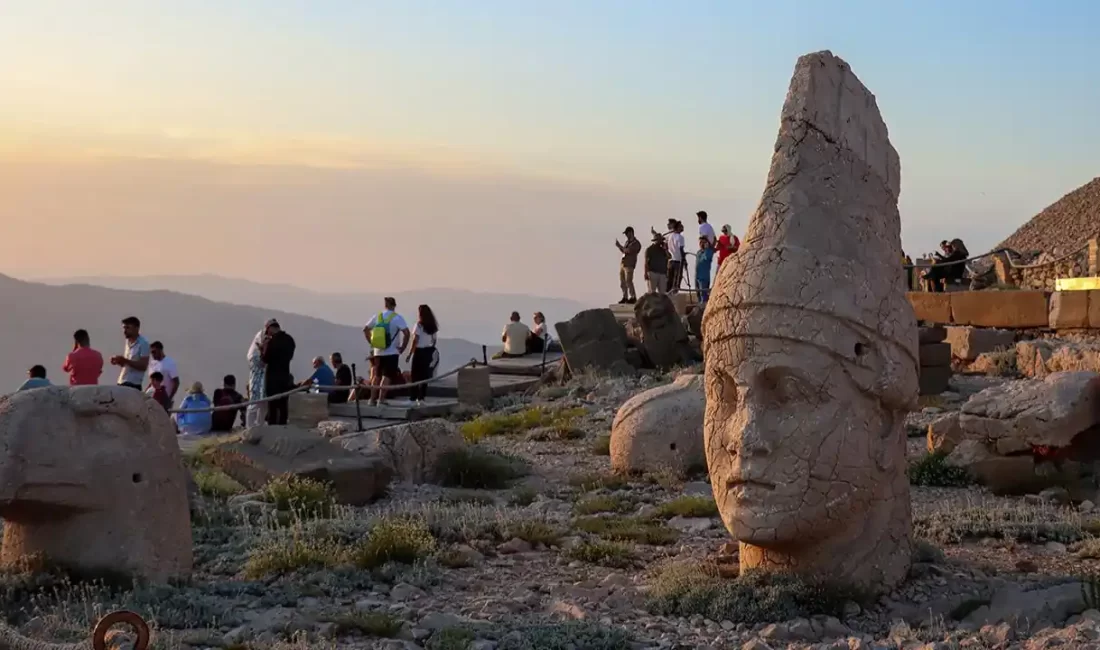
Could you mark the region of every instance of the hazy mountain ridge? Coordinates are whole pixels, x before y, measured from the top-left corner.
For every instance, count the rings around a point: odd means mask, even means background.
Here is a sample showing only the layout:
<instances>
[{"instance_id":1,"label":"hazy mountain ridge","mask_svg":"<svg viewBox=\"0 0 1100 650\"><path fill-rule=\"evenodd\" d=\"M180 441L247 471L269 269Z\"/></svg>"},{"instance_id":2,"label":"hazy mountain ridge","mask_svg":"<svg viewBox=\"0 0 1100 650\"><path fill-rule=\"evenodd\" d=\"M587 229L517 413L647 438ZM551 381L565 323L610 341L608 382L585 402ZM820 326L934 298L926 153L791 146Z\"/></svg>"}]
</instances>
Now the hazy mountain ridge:
<instances>
[{"instance_id":1,"label":"hazy mountain ridge","mask_svg":"<svg viewBox=\"0 0 1100 650\"><path fill-rule=\"evenodd\" d=\"M121 276L97 276L41 279L44 284L57 285L78 283L110 288L142 291L165 290L202 297L214 301L270 309L277 309L359 328L382 307L383 296L392 295L398 300L398 313L413 322L418 304L429 304L439 319L442 336L491 345L499 345L500 332L512 311L518 311L528 325L533 311L542 311L551 324L570 318L578 312L596 305L568 299L511 294L483 293L460 289L434 288L406 291L359 293L345 290L322 292L284 284L271 284L206 274L173 276L167 275L129 277Z\"/></svg>"},{"instance_id":2,"label":"hazy mountain ridge","mask_svg":"<svg viewBox=\"0 0 1100 650\"><path fill-rule=\"evenodd\" d=\"M177 291L163 290L136 291L83 284L58 285L27 282L0 275L0 303L5 307L0 314L0 394L14 389L31 365L43 364L54 383L67 381L59 368L72 345L72 332L82 327L90 332L93 346L107 358L123 351L120 319L133 314L143 320L142 332L150 341L163 340L168 354L176 359L185 385L197 379L210 388L218 386L224 374L236 374L240 383L247 373L246 353L251 340L267 319L275 316L298 343L293 368L296 377L308 377L311 358L340 351L348 363L357 363L361 374L366 374L364 358L369 352L360 327L346 326L284 310L224 303ZM466 340L440 337L441 372L481 355L481 346ZM114 383L119 369L107 365L100 383Z\"/></svg>"}]
</instances>

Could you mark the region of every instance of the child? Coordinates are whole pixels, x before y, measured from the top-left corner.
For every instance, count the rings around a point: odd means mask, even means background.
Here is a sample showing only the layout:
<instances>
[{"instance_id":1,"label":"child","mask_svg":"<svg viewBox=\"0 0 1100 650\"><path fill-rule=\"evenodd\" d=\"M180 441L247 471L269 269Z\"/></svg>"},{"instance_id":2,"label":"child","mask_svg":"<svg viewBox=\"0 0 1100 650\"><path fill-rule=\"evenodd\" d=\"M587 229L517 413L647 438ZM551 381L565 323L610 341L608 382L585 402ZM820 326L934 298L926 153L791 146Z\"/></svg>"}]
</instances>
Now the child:
<instances>
[{"instance_id":1,"label":"child","mask_svg":"<svg viewBox=\"0 0 1100 650\"><path fill-rule=\"evenodd\" d=\"M146 391L155 401L162 405L167 412L170 409L172 404L166 389L163 385L163 376L161 372L157 371L150 374L150 385Z\"/></svg>"},{"instance_id":2,"label":"child","mask_svg":"<svg viewBox=\"0 0 1100 650\"><path fill-rule=\"evenodd\" d=\"M699 238L699 250L696 257L696 284L699 291L699 300L701 304L705 304L709 297L709 293L711 276L711 269L714 251L708 238L704 236Z\"/></svg>"}]
</instances>

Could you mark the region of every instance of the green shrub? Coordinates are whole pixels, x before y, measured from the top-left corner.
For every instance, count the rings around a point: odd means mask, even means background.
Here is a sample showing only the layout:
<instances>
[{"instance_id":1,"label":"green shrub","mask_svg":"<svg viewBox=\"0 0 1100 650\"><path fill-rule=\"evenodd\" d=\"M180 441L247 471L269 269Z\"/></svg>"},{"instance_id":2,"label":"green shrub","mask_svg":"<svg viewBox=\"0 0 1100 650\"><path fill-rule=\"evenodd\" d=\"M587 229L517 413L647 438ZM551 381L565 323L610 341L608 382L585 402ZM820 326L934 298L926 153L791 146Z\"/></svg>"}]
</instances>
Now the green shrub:
<instances>
[{"instance_id":1,"label":"green shrub","mask_svg":"<svg viewBox=\"0 0 1100 650\"><path fill-rule=\"evenodd\" d=\"M488 494L477 490L461 489L455 489L446 492L440 496L439 501L446 504L457 504L466 503L487 506L495 505L496 501L492 494Z\"/></svg>"},{"instance_id":2,"label":"green shrub","mask_svg":"<svg viewBox=\"0 0 1100 650\"><path fill-rule=\"evenodd\" d=\"M657 508L656 518L668 519L677 516L693 518L702 517L714 517L718 515L717 506L713 498L702 496L682 496L671 501L660 504Z\"/></svg>"},{"instance_id":3,"label":"green shrub","mask_svg":"<svg viewBox=\"0 0 1100 650\"><path fill-rule=\"evenodd\" d=\"M925 455L919 459L910 462L908 470L909 480L912 485L935 487L965 487L973 482L967 471L963 468L951 466L946 463L947 454L942 451L936 451Z\"/></svg>"},{"instance_id":4,"label":"green shrub","mask_svg":"<svg viewBox=\"0 0 1100 650\"><path fill-rule=\"evenodd\" d=\"M296 529L289 535L281 535L264 540L250 552L244 566L244 576L249 579L256 579L281 575L303 569L318 569L335 567L342 563L347 556L347 549L332 539L323 537L317 538L308 537L300 529Z\"/></svg>"},{"instance_id":5,"label":"green shrub","mask_svg":"<svg viewBox=\"0 0 1100 650\"><path fill-rule=\"evenodd\" d=\"M499 453L486 451L476 447L464 447L445 452L439 458L435 469L437 480L444 486L459 487L471 489L501 489L507 487L510 482L526 475L529 471L527 464L520 458Z\"/></svg>"},{"instance_id":6,"label":"green shrub","mask_svg":"<svg viewBox=\"0 0 1100 650\"><path fill-rule=\"evenodd\" d=\"M523 520L515 523L508 527L506 536L521 539L533 545L540 544L547 546L556 546L560 544L562 536L562 531L546 522L534 520Z\"/></svg>"},{"instance_id":7,"label":"green shrub","mask_svg":"<svg viewBox=\"0 0 1100 650\"><path fill-rule=\"evenodd\" d=\"M362 569L373 569L391 562L410 564L428 557L435 550L436 542L424 521L400 517L386 517L379 520L371 529L367 537L350 551L350 560L355 566Z\"/></svg>"},{"instance_id":8,"label":"green shrub","mask_svg":"<svg viewBox=\"0 0 1100 650\"><path fill-rule=\"evenodd\" d=\"M556 427L567 430L574 420L585 413L585 409L581 408L558 410L552 410L536 407L513 413L500 413L483 415L463 424L460 431L468 442L475 443L489 436L518 434L537 427Z\"/></svg>"},{"instance_id":9,"label":"green shrub","mask_svg":"<svg viewBox=\"0 0 1100 650\"><path fill-rule=\"evenodd\" d=\"M632 507L632 503L623 497L616 495L600 495L585 498L577 502L574 506L575 513L579 515L590 515L602 513L615 513L628 512Z\"/></svg>"},{"instance_id":10,"label":"green shrub","mask_svg":"<svg viewBox=\"0 0 1100 650\"><path fill-rule=\"evenodd\" d=\"M577 519L574 523L574 527L584 532L596 535L606 540L617 541L628 541L641 544L654 545L666 545L674 543L680 537L677 531L659 522L613 516L611 517L588 517Z\"/></svg>"},{"instance_id":11,"label":"green shrub","mask_svg":"<svg viewBox=\"0 0 1100 650\"><path fill-rule=\"evenodd\" d=\"M1006 504L993 502L965 507L947 507L914 516L913 531L915 536L941 544L954 544L970 539L992 538L1031 543L1041 543L1051 541L1070 543L1088 538L1097 523L1096 519L1082 515L1074 509L1044 505L1031 506L1021 502Z\"/></svg>"},{"instance_id":12,"label":"green shrub","mask_svg":"<svg viewBox=\"0 0 1100 650\"><path fill-rule=\"evenodd\" d=\"M277 510L312 517L330 517L335 509L335 497L327 484L311 479L288 474L273 479L264 486L262 493L265 500L275 505Z\"/></svg>"},{"instance_id":13,"label":"green shrub","mask_svg":"<svg viewBox=\"0 0 1100 650\"><path fill-rule=\"evenodd\" d=\"M587 563L614 568L629 568L635 565L637 558L633 550L626 545L616 542L594 541L585 541L577 544L566 550L566 557Z\"/></svg>"},{"instance_id":14,"label":"green shrub","mask_svg":"<svg viewBox=\"0 0 1100 650\"><path fill-rule=\"evenodd\" d=\"M238 482L220 470L201 465L193 469L192 475L199 493L205 496L222 499L243 493L247 490Z\"/></svg>"},{"instance_id":15,"label":"green shrub","mask_svg":"<svg viewBox=\"0 0 1100 650\"><path fill-rule=\"evenodd\" d=\"M847 602L864 600L865 595L852 588L785 573L748 572L733 580L725 580L719 577L716 566L708 563L681 563L668 566L659 574L650 592L648 608L657 615L685 617L699 616L716 621L723 620L750 625L822 615L840 617Z\"/></svg>"},{"instance_id":16,"label":"green shrub","mask_svg":"<svg viewBox=\"0 0 1100 650\"><path fill-rule=\"evenodd\" d=\"M379 612L364 612L353 610L332 616L322 617L324 621L334 623L337 634L352 632L357 632L369 636L383 638L396 638L403 628L403 620L391 614Z\"/></svg>"},{"instance_id":17,"label":"green shrub","mask_svg":"<svg viewBox=\"0 0 1100 650\"><path fill-rule=\"evenodd\" d=\"M509 500L509 504L518 507L525 507L531 505L537 498L538 494L536 490L529 486L522 486L514 490Z\"/></svg>"},{"instance_id":18,"label":"green shrub","mask_svg":"<svg viewBox=\"0 0 1100 650\"><path fill-rule=\"evenodd\" d=\"M622 630L582 621L571 621L566 623L529 625L519 626L511 633L502 635L497 650L625 650L632 647L630 637Z\"/></svg>"},{"instance_id":19,"label":"green shrub","mask_svg":"<svg viewBox=\"0 0 1100 650\"><path fill-rule=\"evenodd\" d=\"M595 472L582 474L571 476L568 483L573 487L585 492L601 489L616 490L623 489L629 485L629 480L623 476L615 474L609 474Z\"/></svg>"},{"instance_id":20,"label":"green shrub","mask_svg":"<svg viewBox=\"0 0 1100 650\"><path fill-rule=\"evenodd\" d=\"M591 451L594 455L603 456L610 456L610 450L611 436L607 434L597 436L591 447Z\"/></svg>"},{"instance_id":21,"label":"green shrub","mask_svg":"<svg viewBox=\"0 0 1100 650\"><path fill-rule=\"evenodd\" d=\"M448 627L440 630L430 637L426 645L426 650L467 650L471 642L477 638L474 632L462 627Z\"/></svg>"}]
</instances>

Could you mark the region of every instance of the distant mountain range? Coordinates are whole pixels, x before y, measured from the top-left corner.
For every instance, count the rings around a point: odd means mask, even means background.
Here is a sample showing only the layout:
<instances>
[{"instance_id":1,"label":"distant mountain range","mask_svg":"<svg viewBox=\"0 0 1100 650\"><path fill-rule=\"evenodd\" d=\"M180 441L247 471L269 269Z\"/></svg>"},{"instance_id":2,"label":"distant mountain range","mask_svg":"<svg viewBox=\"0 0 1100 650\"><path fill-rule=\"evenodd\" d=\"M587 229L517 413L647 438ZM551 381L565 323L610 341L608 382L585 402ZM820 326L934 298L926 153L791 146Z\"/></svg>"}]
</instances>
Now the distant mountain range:
<instances>
[{"instance_id":1,"label":"distant mountain range","mask_svg":"<svg viewBox=\"0 0 1100 650\"><path fill-rule=\"evenodd\" d=\"M203 297L209 300L306 315L339 324L357 327L359 331L367 320L381 309L384 295L393 295L398 302L398 312L414 323L419 304L430 304L439 322L442 335L498 347L500 334L512 311L519 311L524 322L530 324L533 311L542 311L551 324L570 318L583 309L599 306L568 299L512 294L481 293L455 289L435 288L398 292L360 292L346 289L341 285L355 285L353 277L346 282L334 281L334 292L319 292L289 285L269 284L205 274L197 275L125 277L121 276L102 276L42 279L38 281L53 285L74 283L129 290L166 290ZM538 275L532 277L532 290L537 291Z\"/></svg>"},{"instance_id":2,"label":"distant mountain range","mask_svg":"<svg viewBox=\"0 0 1100 650\"><path fill-rule=\"evenodd\" d=\"M292 369L298 379L309 376L311 358L340 351L347 363L358 363L361 374L366 374L364 358L368 351L361 324L353 326L337 324L320 318L292 313L308 303L300 302L279 309L225 303L171 290L123 290L87 284L58 285L23 281L0 275L0 377L0 395L14 389L25 378L27 367L42 363L55 383L68 381L59 368L72 345L72 333L80 327L89 331L93 346L107 358L123 351L120 319L133 314L142 320L142 333L151 341L162 340L169 355L176 359L184 386L198 379L210 390L219 385L224 374L236 374L241 387L247 372L246 352L253 337L268 318L275 317L296 340L297 350ZM458 338L440 337L440 373L481 355L481 345ZM199 284L211 291L221 282L232 285L236 282L205 276L192 279L192 293L198 293ZM118 368L106 366L100 383L111 384L117 379ZM367 304L359 300L360 320L365 321L378 303ZM149 280L126 279L133 289ZM317 316L326 301L319 300L317 309L305 310ZM263 300L273 300L278 291L272 291ZM287 295L294 295L293 288L287 288Z\"/></svg>"}]
</instances>

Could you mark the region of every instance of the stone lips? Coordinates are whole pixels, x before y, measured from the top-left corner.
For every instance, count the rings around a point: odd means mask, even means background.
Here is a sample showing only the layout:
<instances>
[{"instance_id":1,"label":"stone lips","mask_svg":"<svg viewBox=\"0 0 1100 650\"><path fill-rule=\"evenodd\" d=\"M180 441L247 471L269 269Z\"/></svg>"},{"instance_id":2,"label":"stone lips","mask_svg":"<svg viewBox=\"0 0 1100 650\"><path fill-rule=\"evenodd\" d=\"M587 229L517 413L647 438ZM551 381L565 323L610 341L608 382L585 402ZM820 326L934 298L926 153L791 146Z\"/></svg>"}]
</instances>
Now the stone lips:
<instances>
[{"instance_id":1,"label":"stone lips","mask_svg":"<svg viewBox=\"0 0 1100 650\"><path fill-rule=\"evenodd\" d=\"M172 422L161 406L137 390L122 387L86 386L37 388L0 399L0 435L6 451L0 463L0 515L5 519L3 548L0 563L10 567L29 554L42 553L52 561L79 571L110 571L158 581L188 577L192 568L191 532L185 471Z\"/></svg>"},{"instance_id":2,"label":"stone lips","mask_svg":"<svg viewBox=\"0 0 1100 650\"><path fill-rule=\"evenodd\" d=\"M793 570L847 580L873 591L886 590L903 579L908 568L911 523L905 458L904 413L915 405L918 391L918 333L914 311L906 298L897 201L900 190L900 163L874 99L845 63L826 51L800 57L785 102L768 180L736 264L722 265L703 319L707 401L705 428L707 458L724 522L741 543L741 569ZM819 506L844 495L843 517Z\"/></svg>"}]
</instances>

